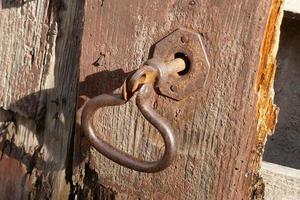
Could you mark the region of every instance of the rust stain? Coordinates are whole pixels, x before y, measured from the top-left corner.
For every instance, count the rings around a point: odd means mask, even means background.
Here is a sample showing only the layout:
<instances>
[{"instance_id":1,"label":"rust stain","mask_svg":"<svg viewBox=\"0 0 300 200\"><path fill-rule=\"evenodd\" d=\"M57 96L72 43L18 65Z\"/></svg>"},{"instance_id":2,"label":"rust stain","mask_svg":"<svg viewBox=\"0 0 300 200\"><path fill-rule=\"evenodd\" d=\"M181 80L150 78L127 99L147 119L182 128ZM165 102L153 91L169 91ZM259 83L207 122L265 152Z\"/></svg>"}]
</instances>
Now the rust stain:
<instances>
[{"instance_id":1,"label":"rust stain","mask_svg":"<svg viewBox=\"0 0 300 200\"><path fill-rule=\"evenodd\" d=\"M256 89L258 96L258 101L256 118L258 119L257 130L258 144L263 145L266 140L266 136L273 133L277 122L277 118L279 109L274 103L274 90L273 88L276 69L276 56L278 49L279 44L280 28L281 23L283 15L283 0L273 0L265 32L264 37L263 45L261 49L260 56L259 70L256 82Z\"/></svg>"}]
</instances>

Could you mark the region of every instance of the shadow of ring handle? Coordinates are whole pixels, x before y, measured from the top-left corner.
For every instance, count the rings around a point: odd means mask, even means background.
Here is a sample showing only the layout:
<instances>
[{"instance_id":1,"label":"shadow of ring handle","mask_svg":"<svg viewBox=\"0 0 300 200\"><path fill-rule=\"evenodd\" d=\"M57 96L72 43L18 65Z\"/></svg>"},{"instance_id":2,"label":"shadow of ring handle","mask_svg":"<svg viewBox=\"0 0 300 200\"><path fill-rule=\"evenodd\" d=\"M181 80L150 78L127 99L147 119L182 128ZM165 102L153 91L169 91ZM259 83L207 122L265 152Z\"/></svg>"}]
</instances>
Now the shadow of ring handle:
<instances>
[{"instance_id":1,"label":"shadow of ring handle","mask_svg":"<svg viewBox=\"0 0 300 200\"><path fill-rule=\"evenodd\" d=\"M154 96L155 92L152 85L147 84L142 86L138 92L136 100L137 105L140 110L145 118L157 129L161 135L164 141L165 146L165 150L163 155L160 160L154 161L148 161L140 160L124 152L117 149L111 145L96 136L96 132L92 125L93 118L95 113L98 109L102 107L122 105L126 103L120 95L113 95L103 94L89 100L85 106L82 112L81 122L83 130L86 136L94 148L109 159L121 165L134 170L142 172L152 173L160 171L166 168L171 164L174 159L176 155L176 143L173 130L168 122L156 112L152 108L150 100Z\"/></svg>"}]
</instances>

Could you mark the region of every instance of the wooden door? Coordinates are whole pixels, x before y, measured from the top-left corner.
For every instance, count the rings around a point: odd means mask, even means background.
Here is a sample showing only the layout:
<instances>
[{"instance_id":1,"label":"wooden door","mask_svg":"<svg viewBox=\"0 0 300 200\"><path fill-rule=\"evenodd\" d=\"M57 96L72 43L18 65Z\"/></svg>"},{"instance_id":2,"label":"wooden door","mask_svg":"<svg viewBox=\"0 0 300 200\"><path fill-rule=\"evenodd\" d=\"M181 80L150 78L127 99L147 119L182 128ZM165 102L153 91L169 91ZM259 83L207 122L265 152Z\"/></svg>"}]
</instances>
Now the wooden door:
<instances>
[{"instance_id":1,"label":"wooden door","mask_svg":"<svg viewBox=\"0 0 300 200\"><path fill-rule=\"evenodd\" d=\"M77 123L80 128L80 113L86 101L100 94L116 92L130 72L136 70L149 58L153 45L176 29L183 27L200 34L211 66L208 75L206 86L185 99L177 101L157 95L155 109L170 122L175 130L178 147L177 157L173 164L162 172L150 174L137 172L123 167L107 159L90 146L80 129L76 132L73 179L77 186L78 196L83 198L124 199L240 199L259 198L264 191L258 172L266 134L273 132L277 110L273 103L273 95L272 91L278 38L278 28L281 18L281 1L262 1L258 0L244 1L231 0L227 1L172 1L140 1L136 0L116 1L95 1L87 0L85 4L84 25L81 49L79 93ZM99 136L119 149L144 160L156 160L161 154L163 143L156 131L142 116L136 106L134 98L125 105L100 109L93 122Z\"/></svg>"},{"instance_id":2,"label":"wooden door","mask_svg":"<svg viewBox=\"0 0 300 200\"><path fill-rule=\"evenodd\" d=\"M162 1L156 0L96 0L77 1L69 0L16 0L12 1L2 0L0 4L0 109L0 199L227 199L258 199L263 197L263 182L258 173L266 135L273 132L277 110L273 102L273 80L276 67L275 62L281 18L281 0L166 0ZM211 67L206 82L206 86L181 101L177 101L157 95L155 109L170 122L175 130L178 147L176 159L170 167L161 172L152 174L133 171L108 160L92 148L80 129L80 119L81 111L87 100L103 93L117 92L126 77L144 63L151 54L151 47L173 31L182 27L188 29L200 35ZM154 128L144 119L137 108L133 97L126 105L100 109L94 120L99 136L118 148L141 159L154 160L160 156L163 146L161 139Z\"/></svg>"}]
</instances>

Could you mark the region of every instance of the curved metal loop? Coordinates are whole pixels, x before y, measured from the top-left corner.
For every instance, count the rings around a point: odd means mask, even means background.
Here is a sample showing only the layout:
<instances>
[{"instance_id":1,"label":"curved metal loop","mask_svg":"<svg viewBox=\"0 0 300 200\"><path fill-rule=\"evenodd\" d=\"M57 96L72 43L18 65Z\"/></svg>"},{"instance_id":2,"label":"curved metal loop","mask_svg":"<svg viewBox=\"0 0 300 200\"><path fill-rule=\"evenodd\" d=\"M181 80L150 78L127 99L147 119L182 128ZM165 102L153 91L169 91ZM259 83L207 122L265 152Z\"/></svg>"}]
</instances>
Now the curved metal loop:
<instances>
[{"instance_id":1,"label":"curved metal loop","mask_svg":"<svg viewBox=\"0 0 300 200\"><path fill-rule=\"evenodd\" d=\"M137 93L137 97L136 102L138 107L141 111L144 117L158 130L162 137L164 141L165 146L165 150L163 155L161 159L156 161L148 161L140 160L124 152L117 149L106 142L102 140L96 136L96 132L92 125L93 118L96 111L101 107L121 105L125 104L127 102L119 95L113 95L103 94L96 97L87 102L87 103L83 110L81 119L83 131L93 147L102 154L111 160L119 164L129 168L137 171L151 173L160 171L166 168L171 164L175 157L176 153L176 144L173 130L168 122L156 112L153 109L151 105L151 100L155 94L155 92L152 84L144 84Z\"/></svg>"},{"instance_id":2,"label":"curved metal loop","mask_svg":"<svg viewBox=\"0 0 300 200\"><path fill-rule=\"evenodd\" d=\"M157 78L159 77L159 70L158 68L151 65L144 65L143 67L139 69L132 75L128 81L127 86L127 88L126 88L128 91L133 93L138 90L140 85L151 83L155 83Z\"/></svg>"}]
</instances>

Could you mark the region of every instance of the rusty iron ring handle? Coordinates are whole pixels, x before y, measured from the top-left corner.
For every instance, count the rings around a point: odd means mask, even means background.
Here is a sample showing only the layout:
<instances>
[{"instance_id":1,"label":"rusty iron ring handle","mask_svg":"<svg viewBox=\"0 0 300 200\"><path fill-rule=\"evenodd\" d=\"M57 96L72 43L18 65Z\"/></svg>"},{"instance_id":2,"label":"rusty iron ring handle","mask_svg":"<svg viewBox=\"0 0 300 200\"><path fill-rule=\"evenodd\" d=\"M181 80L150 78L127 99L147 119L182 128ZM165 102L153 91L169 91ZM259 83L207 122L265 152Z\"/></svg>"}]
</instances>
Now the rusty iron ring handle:
<instances>
[{"instance_id":1,"label":"rusty iron ring handle","mask_svg":"<svg viewBox=\"0 0 300 200\"><path fill-rule=\"evenodd\" d=\"M162 137L164 141L165 146L165 150L163 155L160 160L154 161L148 161L140 160L122 151L115 148L111 145L97 137L96 132L92 125L92 120L96 111L101 107L122 105L126 103L126 102L121 95L113 95L103 94L89 100L82 111L82 115L81 119L83 131L93 147L99 152L105 156L109 159L119 164L129 168L137 171L151 173L160 171L166 168L171 164L175 157L176 153L176 143L173 130L171 126L166 119L161 116L155 111L153 109L151 105L150 100L155 94L155 92L152 84L144 84L137 93L136 103L141 112L146 119L158 130Z\"/></svg>"}]
</instances>

